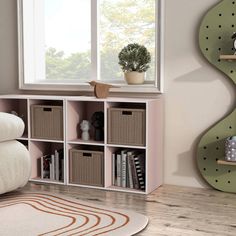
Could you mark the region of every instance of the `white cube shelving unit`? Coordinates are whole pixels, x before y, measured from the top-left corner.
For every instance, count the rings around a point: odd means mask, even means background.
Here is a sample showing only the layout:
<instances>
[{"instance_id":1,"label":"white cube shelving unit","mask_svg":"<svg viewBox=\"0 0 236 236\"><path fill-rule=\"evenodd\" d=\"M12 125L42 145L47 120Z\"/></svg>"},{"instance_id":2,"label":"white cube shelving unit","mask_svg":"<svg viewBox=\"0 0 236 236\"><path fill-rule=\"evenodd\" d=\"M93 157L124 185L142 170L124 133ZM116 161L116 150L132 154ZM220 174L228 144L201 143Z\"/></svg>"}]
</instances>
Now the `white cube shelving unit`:
<instances>
[{"instance_id":1,"label":"white cube shelving unit","mask_svg":"<svg viewBox=\"0 0 236 236\"><path fill-rule=\"evenodd\" d=\"M135 193L148 194L163 184L163 101L162 96L152 99L117 98L99 99L94 97L78 96L54 96L32 95L0 95L0 112L7 112L16 111L23 119L25 123L25 131L22 137L17 139L28 147L31 157L32 166L31 181L46 183L50 183L102 189L106 190L121 191ZM109 144L107 135L108 121L108 108L118 108L122 107L135 109L140 108L145 109L145 145L141 146L131 145ZM145 191L127 188L112 186L112 153L121 148L142 150L145 154L145 166L146 176ZM74 148L85 150L89 148L104 152L104 187L98 187L87 185L72 184L69 180L69 149ZM54 106L63 106L63 140L38 139L31 137L31 118L30 111L31 105L49 105ZM53 150L64 148L64 181L54 181L47 179L41 179L39 161L40 157ZM83 119L89 120L93 113L99 111L104 111L104 141L95 141L92 139L88 141L81 140L81 132L78 126ZM91 138L94 134L94 130L90 130Z\"/></svg>"}]
</instances>

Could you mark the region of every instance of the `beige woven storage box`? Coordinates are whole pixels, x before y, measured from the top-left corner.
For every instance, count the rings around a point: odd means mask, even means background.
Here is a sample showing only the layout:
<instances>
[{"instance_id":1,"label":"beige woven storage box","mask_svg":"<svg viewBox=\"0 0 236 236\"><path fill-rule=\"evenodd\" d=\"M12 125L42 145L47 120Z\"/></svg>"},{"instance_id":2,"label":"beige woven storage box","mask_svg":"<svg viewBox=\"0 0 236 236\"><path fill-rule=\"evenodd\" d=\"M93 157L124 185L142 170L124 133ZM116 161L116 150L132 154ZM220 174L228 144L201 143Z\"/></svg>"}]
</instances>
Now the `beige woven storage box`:
<instances>
[{"instance_id":1,"label":"beige woven storage box","mask_svg":"<svg viewBox=\"0 0 236 236\"><path fill-rule=\"evenodd\" d=\"M89 185L103 187L104 185L104 154L103 152L91 151L79 150L75 149L71 149L69 155L69 181L74 184Z\"/></svg>"},{"instance_id":2,"label":"beige woven storage box","mask_svg":"<svg viewBox=\"0 0 236 236\"><path fill-rule=\"evenodd\" d=\"M62 106L37 105L31 105L31 137L33 138L42 139L59 140L63 140L63 110Z\"/></svg>"},{"instance_id":3,"label":"beige woven storage box","mask_svg":"<svg viewBox=\"0 0 236 236\"><path fill-rule=\"evenodd\" d=\"M136 109L114 108L108 108L108 143L111 144L132 145L137 146L145 146L145 132L146 134L145 127L145 109Z\"/></svg>"}]
</instances>

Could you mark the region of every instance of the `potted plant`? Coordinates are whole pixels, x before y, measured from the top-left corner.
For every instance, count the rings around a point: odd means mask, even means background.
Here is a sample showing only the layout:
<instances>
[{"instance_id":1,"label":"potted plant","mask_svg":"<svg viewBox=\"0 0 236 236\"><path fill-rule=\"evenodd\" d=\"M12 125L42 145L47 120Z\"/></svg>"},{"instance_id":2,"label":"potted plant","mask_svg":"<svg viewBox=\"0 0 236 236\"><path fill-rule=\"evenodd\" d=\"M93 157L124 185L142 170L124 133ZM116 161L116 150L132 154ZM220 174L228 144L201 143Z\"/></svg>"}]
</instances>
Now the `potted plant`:
<instances>
[{"instance_id":1,"label":"potted plant","mask_svg":"<svg viewBox=\"0 0 236 236\"><path fill-rule=\"evenodd\" d=\"M120 65L127 83L130 84L143 84L144 82L144 77L145 73L148 69L150 67L149 65L151 61L151 56L145 46L137 44L138 43L132 43L134 44L129 44L121 50L121 51L118 56L119 60L119 65Z\"/></svg>"}]
</instances>

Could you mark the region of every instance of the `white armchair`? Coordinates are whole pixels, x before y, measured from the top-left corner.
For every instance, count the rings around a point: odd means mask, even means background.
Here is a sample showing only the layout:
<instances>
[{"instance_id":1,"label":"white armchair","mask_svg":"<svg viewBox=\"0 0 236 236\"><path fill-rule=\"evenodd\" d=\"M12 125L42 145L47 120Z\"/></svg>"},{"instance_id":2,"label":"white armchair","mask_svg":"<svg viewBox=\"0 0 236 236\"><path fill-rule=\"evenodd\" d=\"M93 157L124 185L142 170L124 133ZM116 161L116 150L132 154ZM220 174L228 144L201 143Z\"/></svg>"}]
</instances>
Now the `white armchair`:
<instances>
[{"instance_id":1,"label":"white armchair","mask_svg":"<svg viewBox=\"0 0 236 236\"><path fill-rule=\"evenodd\" d=\"M28 181L30 177L31 164L29 152L25 146L19 142L14 140L22 136L25 127L22 119L14 115L6 113L0 112L0 194L14 190L25 185Z\"/></svg>"}]
</instances>

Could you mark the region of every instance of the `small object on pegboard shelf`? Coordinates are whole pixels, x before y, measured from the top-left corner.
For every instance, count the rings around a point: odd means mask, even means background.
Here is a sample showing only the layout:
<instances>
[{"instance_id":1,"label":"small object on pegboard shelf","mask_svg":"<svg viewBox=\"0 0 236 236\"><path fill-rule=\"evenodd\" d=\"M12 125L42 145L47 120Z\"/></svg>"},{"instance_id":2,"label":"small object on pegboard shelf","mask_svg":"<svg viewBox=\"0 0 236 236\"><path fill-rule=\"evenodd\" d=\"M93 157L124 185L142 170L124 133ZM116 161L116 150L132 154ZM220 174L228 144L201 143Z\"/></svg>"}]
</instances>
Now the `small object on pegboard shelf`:
<instances>
[{"instance_id":1,"label":"small object on pegboard shelf","mask_svg":"<svg viewBox=\"0 0 236 236\"><path fill-rule=\"evenodd\" d=\"M231 136L226 139L225 146L225 160L231 162L235 162L236 164L236 136Z\"/></svg>"},{"instance_id":2,"label":"small object on pegboard shelf","mask_svg":"<svg viewBox=\"0 0 236 236\"><path fill-rule=\"evenodd\" d=\"M233 43L234 51L235 49L234 55L236 55L236 32L234 32L231 38L233 39Z\"/></svg>"},{"instance_id":3,"label":"small object on pegboard shelf","mask_svg":"<svg viewBox=\"0 0 236 236\"><path fill-rule=\"evenodd\" d=\"M236 33L235 31L231 37L232 40L233 38L233 48L231 49L234 49L234 54L230 55L220 55L220 59L223 60L230 60L228 61L236 60Z\"/></svg>"}]
</instances>

